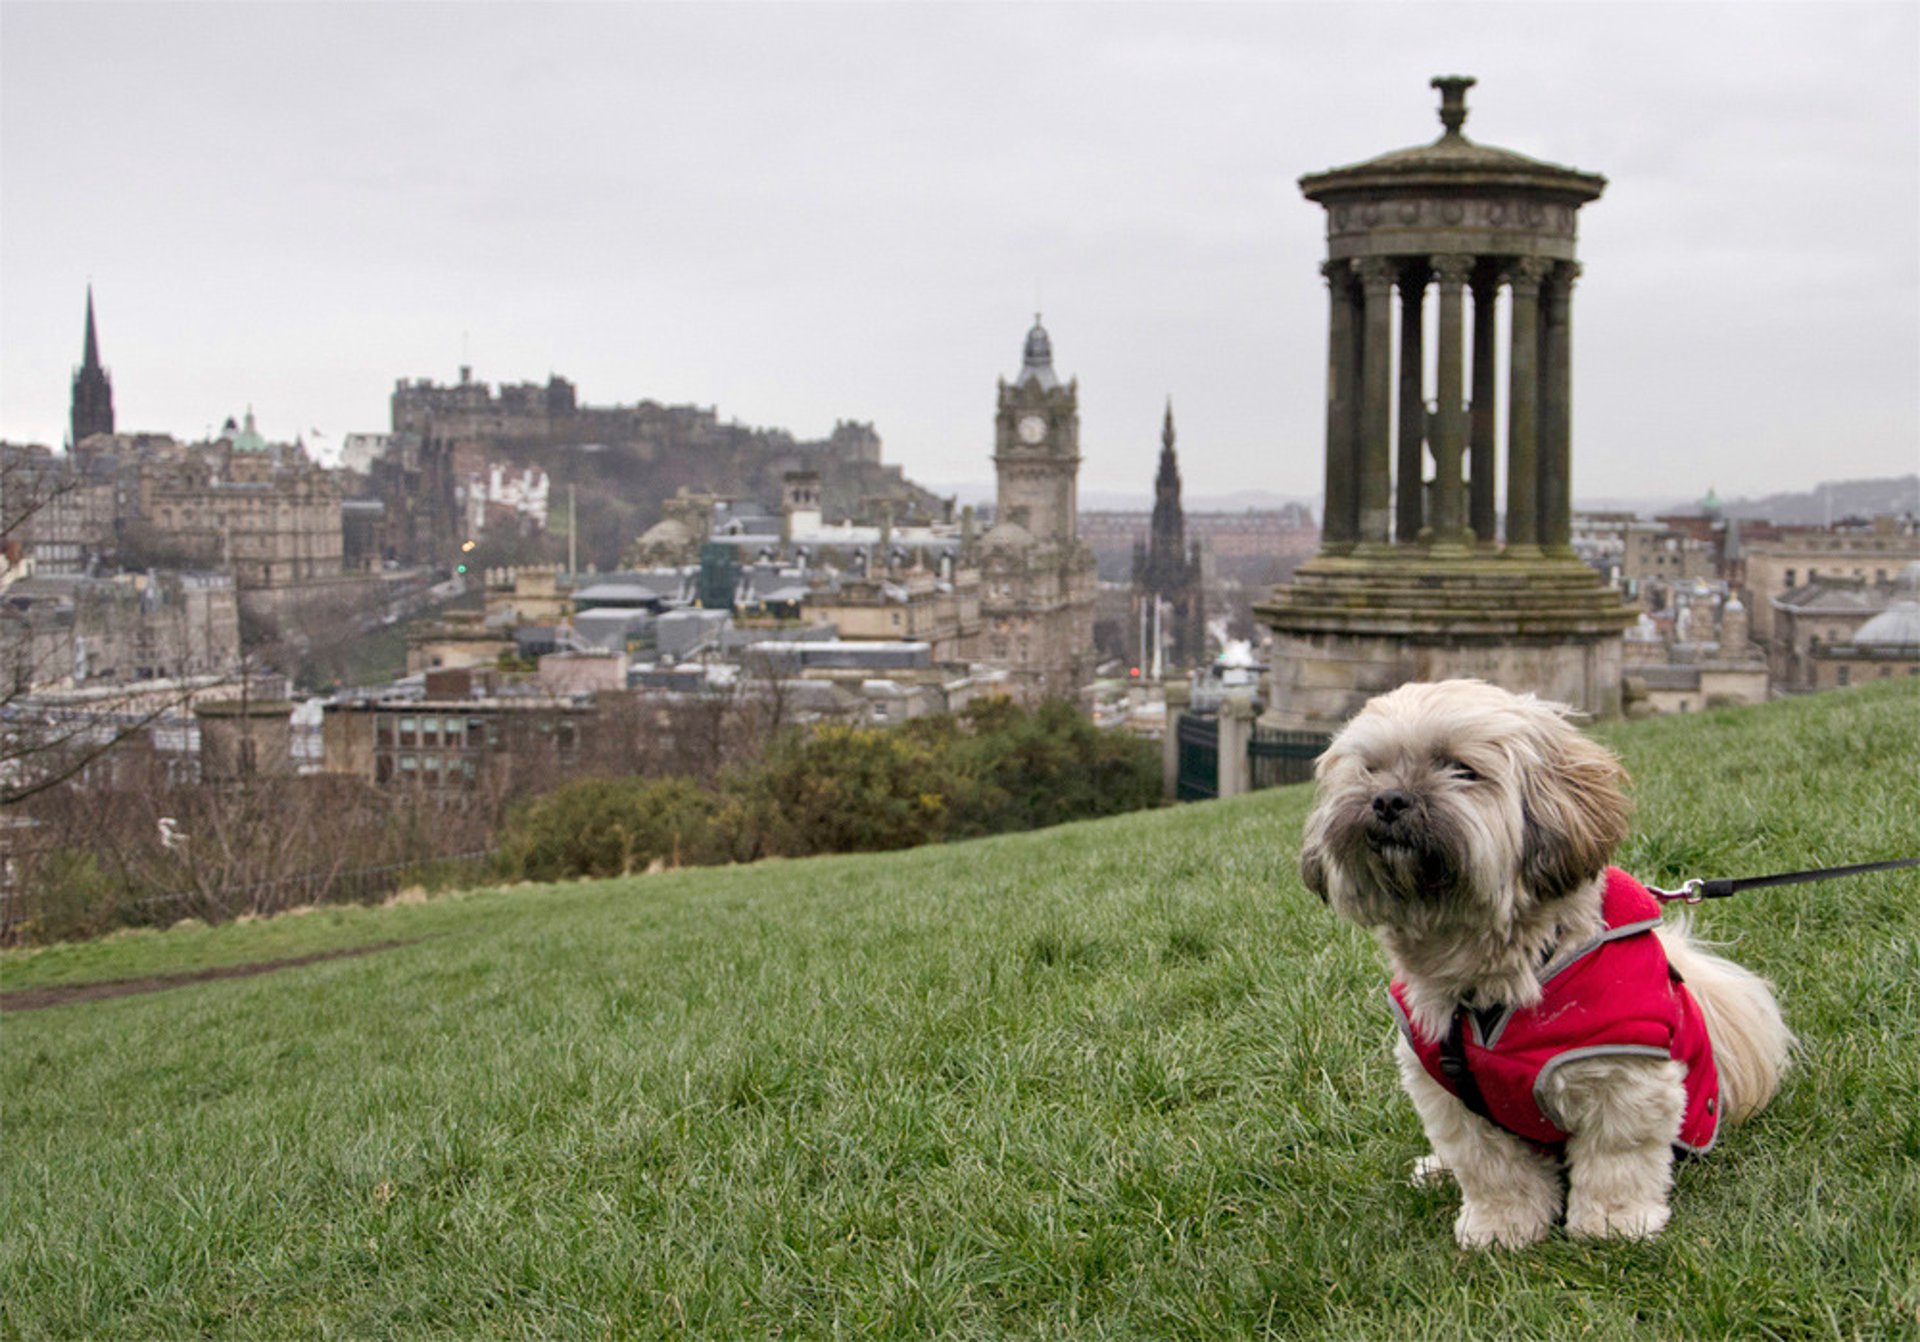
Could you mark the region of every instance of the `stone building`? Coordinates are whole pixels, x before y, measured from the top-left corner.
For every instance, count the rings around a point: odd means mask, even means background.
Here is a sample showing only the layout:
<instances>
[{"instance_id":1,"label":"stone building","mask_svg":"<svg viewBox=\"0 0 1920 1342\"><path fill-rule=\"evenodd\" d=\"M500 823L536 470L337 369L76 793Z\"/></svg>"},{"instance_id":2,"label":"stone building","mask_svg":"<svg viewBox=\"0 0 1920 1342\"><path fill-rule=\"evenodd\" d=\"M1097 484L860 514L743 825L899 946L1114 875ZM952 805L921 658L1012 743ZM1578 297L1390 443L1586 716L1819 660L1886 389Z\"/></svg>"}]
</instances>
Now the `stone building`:
<instances>
[{"instance_id":1,"label":"stone building","mask_svg":"<svg viewBox=\"0 0 1920 1342\"><path fill-rule=\"evenodd\" d=\"M1330 311L1325 507L1320 553L1255 611L1274 632L1269 718L1276 727L1328 729L1350 717L1369 697L1409 680L1475 676L1604 715L1620 711L1621 635L1633 616L1571 548L1571 320L1577 211L1602 193L1605 178L1474 143L1463 134L1469 77L1440 77L1442 134L1435 142L1301 178L1302 193L1327 211ZM1504 520L1496 443L1501 295L1508 311ZM1429 288L1438 291L1434 379L1426 381L1425 302Z\"/></svg>"},{"instance_id":2,"label":"stone building","mask_svg":"<svg viewBox=\"0 0 1920 1342\"><path fill-rule=\"evenodd\" d=\"M1754 635L1762 643L1774 642L1776 602L1799 588L1841 578L1862 584L1886 586L1896 580L1905 567L1920 558L1920 535L1911 522L1884 516L1858 528L1806 529L1767 540L1752 540L1743 544L1744 580L1754 611Z\"/></svg>"},{"instance_id":3,"label":"stone building","mask_svg":"<svg viewBox=\"0 0 1920 1342\"><path fill-rule=\"evenodd\" d=\"M1149 537L1136 551L1133 577L1142 647L1137 660L1153 676L1198 665L1206 658L1202 551L1199 542L1187 543L1170 397L1166 408Z\"/></svg>"},{"instance_id":4,"label":"stone building","mask_svg":"<svg viewBox=\"0 0 1920 1342\"><path fill-rule=\"evenodd\" d=\"M1037 318L1026 339L1022 369L1013 383L999 382L994 454L997 482L995 524L980 540L982 663L1006 671L1011 694L1023 702L1076 695L1092 676L1095 564L1091 551L1077 536L1077 480L1080 461L1077 380L1062 383L1054 372L1049 335Z\"/></svg>"},{"instance_id":5,"label":"stone building","mask_svg":"<svg viewBox=\"0 0 1920 1342\"><path fill-rule=\"evenodd\" d=\"M1855 643L1862 628L1894 606L1901 596L1895 584L1837 574L1802 583L1770 600L1772 636L1766 646L1773 685L1781 693L1800 693L1830 687L1835 675L1827 650ZM1822 663L1828 663L1828 685L1821 684Z\"/></svg>"},{"instance_id":6,"label":"stone building","mask_svg":"<svg viewBox=\"0 0 1920 1342\"><path fill-rule=\"evenodd\" d=\"M869 576L848 576L810 586L802 601L803 619L832 626L841 640L925 641L935 663L965 663L975 659L981 631L980 575L976 570L961 568L947 581L925 568L911 568Z\"/></svg>"},{"instance_id":7,"label":"stone building","mask_svg":"<svg viewBox=\"0 0 1920 1342\"><path fill-rule=\"evenodd\" d=\"M344 569L340 484L332 474L291 450L274 462L243 433L234 440L222 440L213 451L145 469L141 487L147 524L159 546L200 563L231 568L241 590L284 588L342 576Z\"/></svg>"},{"instance_id":8,"label":"stone building","mask_svg":"<svg viewBox=\"0 0 1920 1342\"><path fill-rule=\"evenodd\" d=\"M114 546L115 487L112 479L86 473L72 455L57 456L44 446L0 443L0 541L15 542L32 562L32 571L42 575L83 575L95 569Z\"/></svg>"},{"instance_id":9,"label":"stone building","mask_svg":"<svg viewBox=\"0 0 1920 1342\"><path fill-rule=\"evenodd\" d=\"M260 778L291 777L296 771L292 742L292 716L294 705L288 700L246 696L196 702L192 709L199 735L200 778L208 783L234 783Z\"/></svg>"},{"instance_id":10,"label":"stone building","mask_svg":"<svg viewBox=\"0 0 1920 1342\"><path fill-rule=\"evenodd\" d=\"M12 584L0 614L0 676L6 693L27 693L230 674L239 664L238 598L230 576L219 572L164 572L111 578L31 577Z\"/></svg>"},{"instance_id":11,"label":"stone building","mask_svg":"<svg viewBox=\"0 0 1920 1342\"><path fill-rule=\"evenodd\" d=\"M1914 563L1904 571L1885 610L1861 624L1849 638L1811 649L1811 688L1821 690L1851 687L1897 676L1920 676L1920 563Z\"/></svg>"},{"instance_id":12,"label":"stone building","mask_svg":"<svg viewBox=\"0 0 1920 1342\"><path fill-rule=\"evenodd\" d=\"M1657 615L1642 613L1624 641L1626 709L1630 716L1691 712L1724 705L1764 703L1769 695L1769 675L1764 651L1750 642L1750 615L1740 597L1723 583L1699 579L1670 587L1668 605Z\"/></svg>"},{"instance_id":13,"label":"stone building","mask_svg":"<svg viewBox=\"0 0 1920 1342\"><path fill-rule=\"evenodd\" d=\"M1648 579L1672 582L1715 579L1722 576L1716 546L1660 521L1647 522L1629 514L1584 514L1576 517L1574 545L1581 557L1631 590Z\"/></svg>"},{"instance_id":14,"label":"stone building","mask_svg":"<svg viewBox=\"0 0 1920 1342\"><path fill-rule=\"evenodd\" d=\"M431 694L419 700L355 699L326 704L322 730L324 772L355 776L384 787L421 787L433 792L469 790L510 768L542 772L556 781L572 773L596 719L591 696L536 694L497 694L479 697Z\"/></svg>"}]
</instances>

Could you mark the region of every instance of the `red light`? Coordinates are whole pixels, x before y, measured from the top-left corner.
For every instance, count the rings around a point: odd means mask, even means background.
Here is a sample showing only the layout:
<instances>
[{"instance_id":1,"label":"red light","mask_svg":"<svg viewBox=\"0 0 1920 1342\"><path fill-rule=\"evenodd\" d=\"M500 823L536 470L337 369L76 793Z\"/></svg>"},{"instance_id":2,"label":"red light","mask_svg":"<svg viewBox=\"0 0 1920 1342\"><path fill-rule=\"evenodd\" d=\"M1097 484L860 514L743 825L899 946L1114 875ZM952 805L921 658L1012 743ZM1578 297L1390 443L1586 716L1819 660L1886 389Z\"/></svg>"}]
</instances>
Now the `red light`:
<instances>
[{"instance_id":1,"label":"red light","mask_svg":"<svg viewBox=\"0 0 1920 1342\"><path fill-rule=\"evenodd\" d=\"M1130 669L1130 676L1137 679L1141 673L1139 666L1135 666Z\"/></svg>"}]
</instances>

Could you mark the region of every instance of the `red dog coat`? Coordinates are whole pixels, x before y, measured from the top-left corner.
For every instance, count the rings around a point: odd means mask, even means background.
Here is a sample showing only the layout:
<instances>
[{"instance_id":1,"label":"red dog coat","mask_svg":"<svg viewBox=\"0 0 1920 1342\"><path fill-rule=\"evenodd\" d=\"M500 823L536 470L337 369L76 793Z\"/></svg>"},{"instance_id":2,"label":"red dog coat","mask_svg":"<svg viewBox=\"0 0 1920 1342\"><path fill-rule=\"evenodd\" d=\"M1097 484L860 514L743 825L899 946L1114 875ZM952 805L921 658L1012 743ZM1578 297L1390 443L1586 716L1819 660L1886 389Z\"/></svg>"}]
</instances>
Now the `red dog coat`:
<instances>
[{"instance_id":1,"label":"red dog coat","mask_svg":"<svg viewBox=\"0 0 1920 1342\"><path fill-rule=\"evenodd\" d=\"M1545 1115L1537 1097L1553 1070L1566 1062L1603 1055L1633 1055L1677 1059L1686 1065L1686 1108L1675 1145L1694 1154L1704 1153L1713 1144L1718 1120L1718 1085L1709 1038L1699 1006L1669 962L1653 930L1661 921L1660 905L1639 882L1616 868L1608 868L1603 903L1606 932L1589 943L1553 957L1541 971L1542 1001L1525 1009L1460 1010L1454 1022L1454 1055L1464 1054L1467 1084L1449 1073L1448 1041L1426 1038L1411 1022L1400 980L1390 984L1389 995L1402 1030L1428 1074L1451 1093L1507 1131L1540 1145L1557 1146L1569 1136Z\"/></svg>"}]
</instances>

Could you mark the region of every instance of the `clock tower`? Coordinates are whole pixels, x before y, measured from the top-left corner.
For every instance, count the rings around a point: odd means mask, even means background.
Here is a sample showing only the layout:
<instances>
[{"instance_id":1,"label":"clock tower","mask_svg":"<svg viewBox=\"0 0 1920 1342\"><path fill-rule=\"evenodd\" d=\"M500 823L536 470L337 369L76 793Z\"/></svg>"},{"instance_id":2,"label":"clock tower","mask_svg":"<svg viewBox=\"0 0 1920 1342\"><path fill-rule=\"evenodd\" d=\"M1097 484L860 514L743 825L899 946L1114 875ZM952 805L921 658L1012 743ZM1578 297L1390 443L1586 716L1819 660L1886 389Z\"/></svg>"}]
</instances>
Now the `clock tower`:
<instances>
[{"instance_id":1,"label":"clock tower","mask_svg":"<svg viewBox=\"0 0 1920 1342\"><path fill-rule=\"evenodd\" d=\"M984 661L1009 672L1009 691L1022 702L1076 695L1092 676L1095 569L1092 551L1079 540L1077 530L1077 475L1080 462L1076 379L1063 384L1054 373L1050 337L1037 316L1025 342L1022 370L1012 382L1000 380L995 428L996 507L994 527L980 540Z\"/></svg>"},{"instance_id":2,"label":"clock tower","mask_svg":"<svg viewBox=\"0 0 1920 1342\"><path fill-rule=\"evenodd\" d=\"M1013 521L1039 541L1071 546L1077 539L1077 474L1080 461L1078 437L1077 379L1062 384L1053 370L1050 337L1038 317L1026 338L1022 371L1012 383L1000 381L994 462L997 476L996 521Z\"/></svg>"}]
</instances>

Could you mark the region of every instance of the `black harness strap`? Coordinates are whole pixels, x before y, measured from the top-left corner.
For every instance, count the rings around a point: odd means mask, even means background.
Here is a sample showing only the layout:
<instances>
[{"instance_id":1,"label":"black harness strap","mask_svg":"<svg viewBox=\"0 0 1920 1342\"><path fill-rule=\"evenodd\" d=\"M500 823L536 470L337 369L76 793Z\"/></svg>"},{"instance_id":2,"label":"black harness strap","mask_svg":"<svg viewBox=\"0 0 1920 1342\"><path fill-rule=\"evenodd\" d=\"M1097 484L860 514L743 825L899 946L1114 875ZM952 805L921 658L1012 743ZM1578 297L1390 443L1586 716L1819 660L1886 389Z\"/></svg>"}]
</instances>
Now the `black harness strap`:
<instances>
[{"instance_id":1,"label":"black harness strap","mask_svg":"<svg viewBox=\"0 0 1920 1342\"><path fill-rule=\"evenodd\" d=\"M1463 1007L1456 1011L1447 1034L1439 1046L1439 1064L1442 1072L1452 1084L1455 1095L1468 1110L1496 1127L1500 1126L1493 1117L1482 1092L1470 1069L1466 1054L1464 1033L1469 1011Z\"/></svg>"}]
</instances>

